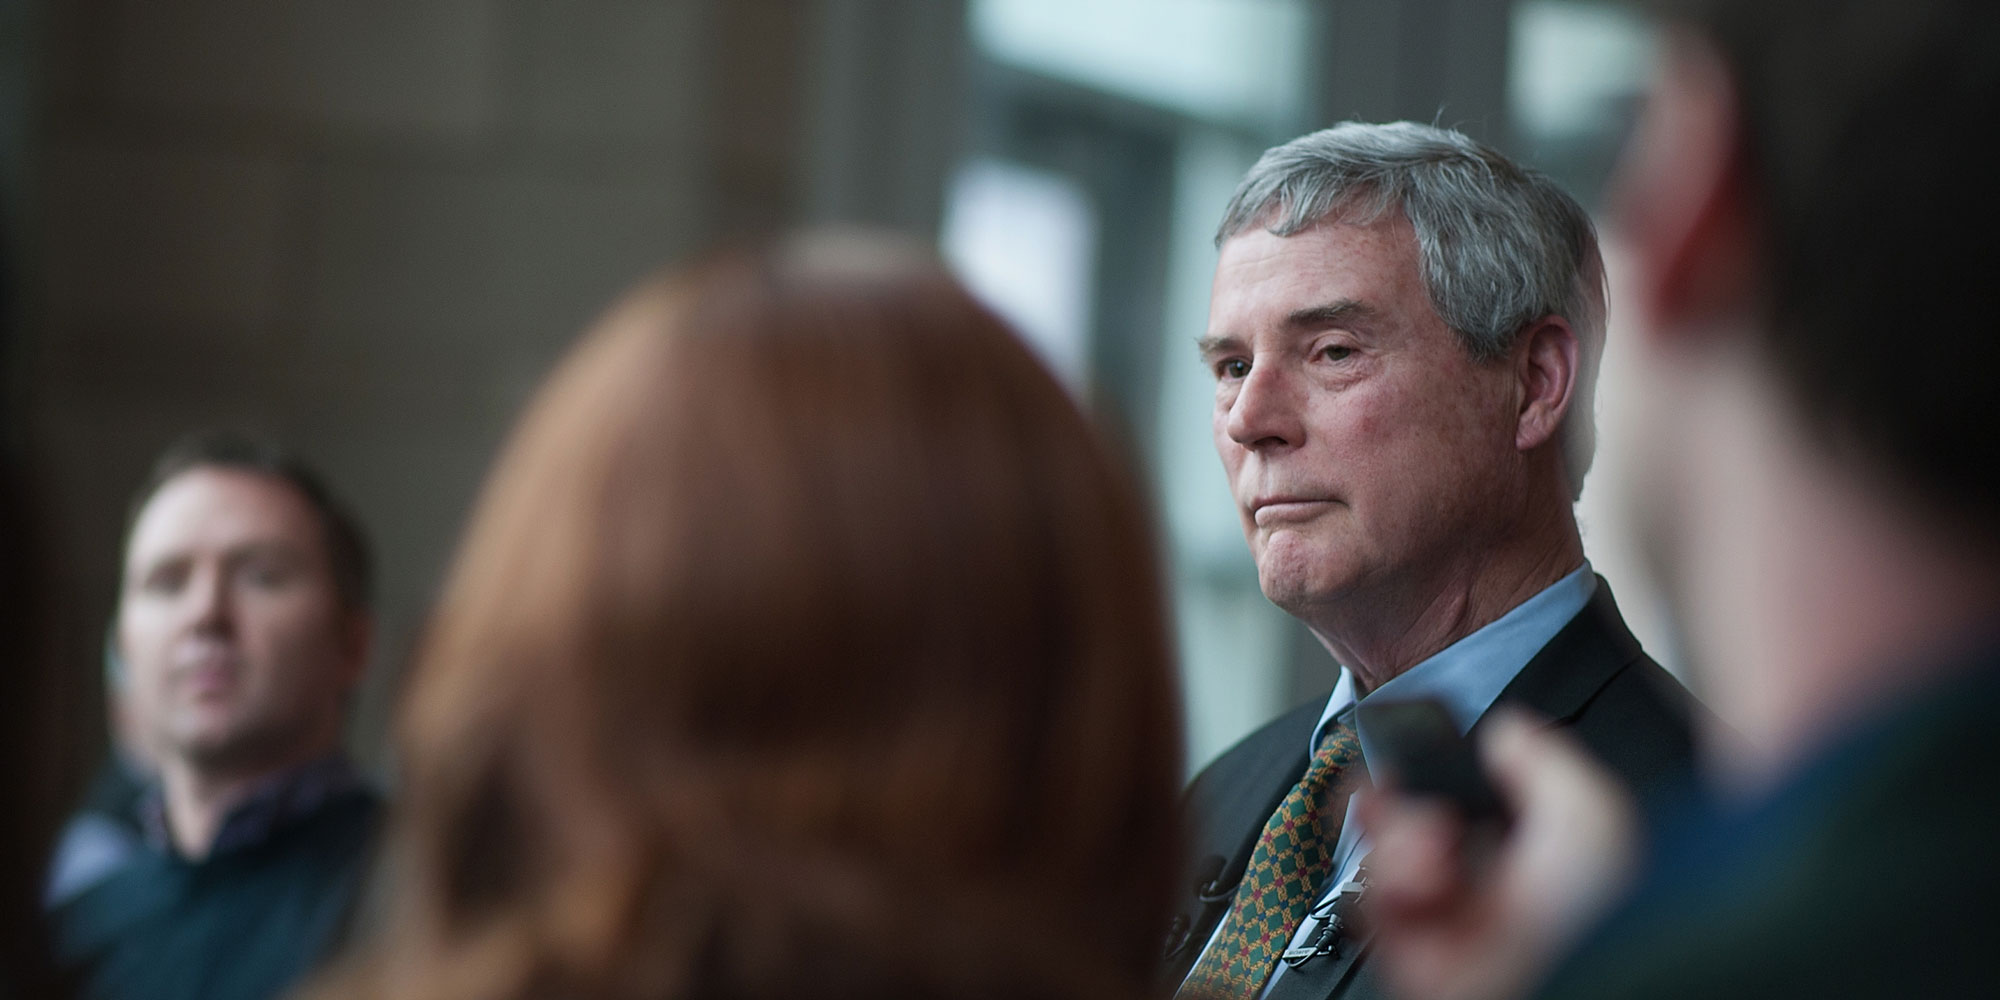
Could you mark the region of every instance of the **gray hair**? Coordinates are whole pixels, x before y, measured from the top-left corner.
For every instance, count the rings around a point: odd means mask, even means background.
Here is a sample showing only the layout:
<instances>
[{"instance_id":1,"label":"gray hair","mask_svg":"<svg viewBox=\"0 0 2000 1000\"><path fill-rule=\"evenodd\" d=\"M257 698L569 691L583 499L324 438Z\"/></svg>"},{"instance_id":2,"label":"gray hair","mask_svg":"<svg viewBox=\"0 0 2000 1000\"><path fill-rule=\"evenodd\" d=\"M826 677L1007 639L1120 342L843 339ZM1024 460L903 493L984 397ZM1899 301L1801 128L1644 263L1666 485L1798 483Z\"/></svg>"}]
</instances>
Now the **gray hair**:
<instances>
[{"instance_id":1,"label":"gray hair","mask_svg":"<svg viewBox=\"0 0 2000 1000\"><path fill-rule=\"evenodd\" d=\"M1525 168L1459 132L1410 122L1379 124L1346 122L1267 150L1236 187L1216 236L1217 246L1256 225L1284 238L1331 218L1354 225L1367 225L1399 206L1415 231L1422 281L1433 308L1477 362L1504 358L1521 330L1542 317L1556 315L1567 321L1578 336L1580 360L1577 389L1562 429L1563 453L1572 499L1579 494L1594 451L1593 395L1605 324L1604 273L1594 226L1582 206L1545 175Z\"/></svg>"}]
</instances>

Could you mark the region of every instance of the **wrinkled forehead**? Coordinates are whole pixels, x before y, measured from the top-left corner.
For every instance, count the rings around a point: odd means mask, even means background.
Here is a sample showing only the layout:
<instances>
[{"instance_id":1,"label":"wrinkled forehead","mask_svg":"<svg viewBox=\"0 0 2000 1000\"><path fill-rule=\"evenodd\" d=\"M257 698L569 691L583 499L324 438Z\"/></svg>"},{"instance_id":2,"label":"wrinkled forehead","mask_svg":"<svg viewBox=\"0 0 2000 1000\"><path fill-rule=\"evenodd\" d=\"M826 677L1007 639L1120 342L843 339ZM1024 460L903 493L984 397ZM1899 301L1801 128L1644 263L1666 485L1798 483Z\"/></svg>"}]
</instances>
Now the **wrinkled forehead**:
<instances>
[{"instance_id":1,"label":"wrinkled forehead","mask_svg":"<svg viewBox=\"0 0 2000 1000\"><path fill-rule=\"evenodd\" d=\"M1252 228L1227 239L1219 252L1211 303L1211 325L1248 320L1259 314L1317 308L1343 301L1362 302L1379 311L1430 310L1424 289L1414 231L1406 219L1390 213L1362 225L1330 220L1285 236L1263 228ZM1211 329L1212 334L1249 332Z\"/></svg>"},{"instance_id":2,"label":"wrinkled forehead","mask_svg":"<svg viewBox=\"0 0 2000 1000\"><path fill-rule=\"evenodd\" d=\"M279 477L255 470L221 466L196 466L161 483L138 513L127 539L125 565L126 572L164 559L193 554L218 554L253 546L284 550L315 559L323 558L325 545L318 518L307 499L293 486Z\"/></svg>"}]
</instances>

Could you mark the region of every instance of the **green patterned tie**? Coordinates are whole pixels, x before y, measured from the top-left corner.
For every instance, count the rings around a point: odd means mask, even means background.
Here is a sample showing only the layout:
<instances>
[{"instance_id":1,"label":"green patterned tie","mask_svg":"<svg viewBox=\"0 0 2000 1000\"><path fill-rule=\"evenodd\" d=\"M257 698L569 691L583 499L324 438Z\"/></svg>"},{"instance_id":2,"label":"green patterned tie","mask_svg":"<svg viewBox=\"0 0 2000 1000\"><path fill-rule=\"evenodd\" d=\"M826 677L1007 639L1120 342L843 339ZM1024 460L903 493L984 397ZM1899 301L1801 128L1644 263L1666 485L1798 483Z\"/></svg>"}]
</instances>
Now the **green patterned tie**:
<instances>
[{"instance_id":1,"label":"green patterned tie","mask_svg":"<svg viewBox=\"0 0 2000 1000\"><path fill-rule=\"evenodd\" d=\"M1336 793L1351 787L1348 773L1361 759L1358 737L1350 726L1338 722L1329 729L1302 779L1281 803L1264 828L1221 929L1190 972L1177 996L1183 1000L1219 998L1255 999L1299 925L1330 870L1347 796ZM1321 815L1321 803L1327 803L1329 815Z\"/></svg>"}]
</instances>

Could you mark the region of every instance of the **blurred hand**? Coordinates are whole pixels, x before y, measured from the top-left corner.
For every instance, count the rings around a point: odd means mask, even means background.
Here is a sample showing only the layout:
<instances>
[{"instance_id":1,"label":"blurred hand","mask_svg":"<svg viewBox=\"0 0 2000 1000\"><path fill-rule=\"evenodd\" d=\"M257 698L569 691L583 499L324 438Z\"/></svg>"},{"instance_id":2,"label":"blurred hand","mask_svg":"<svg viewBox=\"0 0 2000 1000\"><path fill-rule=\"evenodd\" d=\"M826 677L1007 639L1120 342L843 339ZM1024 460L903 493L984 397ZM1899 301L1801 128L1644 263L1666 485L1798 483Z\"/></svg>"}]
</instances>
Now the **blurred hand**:
<instances>
[{"instance_id":1,"label":"blurred hand","mask_svg":"<svg viewBox=\"0 0 2000 1000\"><path fill-rule=\"evenodd\" d=\"M1544 728L1517 711L1500 708L1482 730L1481 753L1493 781L1514 814L1513 825L1498 842L1466 844L1467 828L1444 802L1401 796L1391 785L1365 796L1359 816L1374 846L1367 860L1371 883L1363 914L1374 925L1376 958L1399 994L1427 1000L1506 1000L1524 995L1566 945L1627 886L1637 848L1636 809L1617 781L1566 734Z\"/></svg>"}]
</instances>

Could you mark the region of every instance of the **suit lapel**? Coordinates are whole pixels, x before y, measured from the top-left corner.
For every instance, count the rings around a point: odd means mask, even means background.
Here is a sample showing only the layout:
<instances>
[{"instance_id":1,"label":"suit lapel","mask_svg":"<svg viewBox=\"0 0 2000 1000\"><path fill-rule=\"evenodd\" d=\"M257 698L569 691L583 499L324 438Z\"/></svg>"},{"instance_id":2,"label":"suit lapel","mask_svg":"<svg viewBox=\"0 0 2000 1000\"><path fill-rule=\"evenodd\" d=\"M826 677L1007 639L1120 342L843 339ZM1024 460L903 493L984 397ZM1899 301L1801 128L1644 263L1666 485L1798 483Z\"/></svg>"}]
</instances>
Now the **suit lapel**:
<instances>
[{"instance_id":1,"label":"suit lapel","mask_svg":"<svg viewBox=\"0 0 2000 1000\"><path fill-rule=\"evenodd\" d=\"M1502 691L1495 703L1516 703L1560 724L1573 723L1595 696L1624 668L1645 657L1640 645L1623 622L1608 585L1600 575L1592 599L1528 663Z\"/></svg>"}]
</instances>

